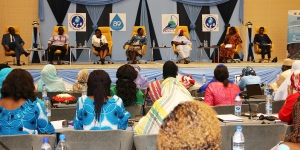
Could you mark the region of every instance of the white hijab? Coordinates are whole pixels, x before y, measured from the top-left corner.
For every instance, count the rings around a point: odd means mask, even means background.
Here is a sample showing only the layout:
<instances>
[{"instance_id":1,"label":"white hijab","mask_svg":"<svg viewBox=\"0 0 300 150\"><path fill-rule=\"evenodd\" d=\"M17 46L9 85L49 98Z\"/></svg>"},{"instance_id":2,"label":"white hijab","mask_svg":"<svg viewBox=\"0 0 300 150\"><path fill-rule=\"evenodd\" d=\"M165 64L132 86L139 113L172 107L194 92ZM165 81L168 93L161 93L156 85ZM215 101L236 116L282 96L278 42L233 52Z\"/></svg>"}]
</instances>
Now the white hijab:
<instances>
[{"instance_id":1,"label":"white hijab","mask_svg":"<svg viewBox=\"0 0 300 150\"><path fill-rule=\"evenodd\" d=\"M280 86L276 92L275 97L274 95L274 100L285 100L288 95L287 96L288 92L288 89L287 91L288 85L291 85L291 83L290 79L292 75L294 72L295 71L300 69L300 60L298 60L296 61L292 64L291 72L289 76L287 76L287 77L284 81Z\"/></svg>"},{"instance_id":2,"label":"white hijab","mask_svg":"<svg viewBox=\"0 0 300 150\"><path fill-rule=\"evenodd\" d=\"M174 37L172 41L178 42L182 42L183 40L183 43L187 44L191 44L191 42L187 37L183 35L184 36L179 36L179 35L182 30L183 29L179 29L176 36Z\"/></svg>"}]
</instances>

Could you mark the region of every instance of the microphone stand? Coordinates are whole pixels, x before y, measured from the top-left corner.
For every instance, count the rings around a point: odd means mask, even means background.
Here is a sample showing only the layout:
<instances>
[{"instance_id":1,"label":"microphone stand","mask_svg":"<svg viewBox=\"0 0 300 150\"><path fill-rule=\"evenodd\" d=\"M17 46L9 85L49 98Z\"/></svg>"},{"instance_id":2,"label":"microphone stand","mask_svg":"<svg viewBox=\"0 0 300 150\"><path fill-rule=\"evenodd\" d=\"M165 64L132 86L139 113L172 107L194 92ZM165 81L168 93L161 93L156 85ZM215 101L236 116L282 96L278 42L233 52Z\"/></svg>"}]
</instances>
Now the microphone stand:
<instances>
[{"instance_id":1,"label":"microphone stand","mask_svg":"<svg viewBox=\"0 0 300 150\"><path fill-rule=\"evenodd\" d=\"M250 103L246 100L249 99L249 96L245 95L243 97L245 102L248 104L249 110L249 119L252 120L253 119L252 116L251 111L252 113Z\"/></svg>"}]
</instances>

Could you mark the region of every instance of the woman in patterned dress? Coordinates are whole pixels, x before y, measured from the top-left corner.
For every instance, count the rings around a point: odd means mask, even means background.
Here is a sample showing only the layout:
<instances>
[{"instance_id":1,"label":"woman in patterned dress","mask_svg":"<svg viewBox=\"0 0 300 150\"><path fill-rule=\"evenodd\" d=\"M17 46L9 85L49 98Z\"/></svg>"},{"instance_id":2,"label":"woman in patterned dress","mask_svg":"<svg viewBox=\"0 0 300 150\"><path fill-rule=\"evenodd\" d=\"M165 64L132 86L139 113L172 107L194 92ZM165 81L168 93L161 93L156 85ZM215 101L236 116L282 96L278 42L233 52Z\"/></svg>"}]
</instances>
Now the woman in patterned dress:
<instances>
[{"instance_id":1,"label":"woman in patterned dress","mask_svg":"<svg viewBox=\"0 0 300 150\"><path fill-rule=\"evenodd\" d=\"M227 34L224 41L224 46L223 44L220 48L220 56L221 60L223 60L225 64L226 62L227 59L231 59L233 62L234 55L234 51L237 45L241 44L242 42L242 41L240 37L235 28L236 27L230 27L229 32L228 36ZM225 48L226 43L227 44L231 44L233 46L230 48Z\"/></svg>"}]
</instances>

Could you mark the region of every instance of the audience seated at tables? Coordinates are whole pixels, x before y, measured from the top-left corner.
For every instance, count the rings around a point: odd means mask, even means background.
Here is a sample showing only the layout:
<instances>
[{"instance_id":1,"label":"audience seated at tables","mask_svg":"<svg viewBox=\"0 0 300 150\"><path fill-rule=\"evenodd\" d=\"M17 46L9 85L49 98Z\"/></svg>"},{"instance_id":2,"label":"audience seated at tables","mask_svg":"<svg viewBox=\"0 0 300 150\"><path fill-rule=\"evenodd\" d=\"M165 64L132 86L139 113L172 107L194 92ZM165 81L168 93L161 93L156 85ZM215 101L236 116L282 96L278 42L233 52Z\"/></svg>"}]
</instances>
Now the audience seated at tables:
<instances>
[{"instance_id":1,"label":"audience seated at tables","mask_svg":"<svg viewBox=\"0 0 300 150\"><path fill-rule=\"evenodd\" d=\"M206 90L206 89L210 83L215 82L217 81L215 77L213 77L208 83L204 84L200 87L198 91L199 93L207 91ZM223 64L219 64L215 67L221 66L225 66L225 67L227 66ZM233 81L229 80L227 80L231 83L235 83Z\"/></svg>"},{"instance_id":2,"label":"audience seated at tables","mask_svg":"<svg viewBox=\"0 0 300 150\"><path fill-rule=\"evenodd\" d=\"M292 119L292 114L293 108L296 102L300 95L300 70L296 70L292 75L290 79L291 81L291 85L293 88L293 90L298 91L294 93L289 95L286 99L286 101L284 105L281 108L278 114L280 120L284 122L289 122L287 123L292 124L293 120Z\"/></svg>"},{"instance_id":3,"label":"audience seated at tables","mask_svg":"<svg viewBox=\"0 0 300 150\"><path fill-rule=\"evenodd\" d=\"M44 66L41 72L40 80L38 82L38 88L37 86L38 92L42 92L42 89L44 83L46 86L47 92L62 92L66 91L66 88L64 83L62 79L57 76L57 71L54 65L50 64L48 64Z\"/></svg>"},{"instance_id":4,"label":"audience seated at tables","mask_svg":"<svg viewBox=\"0 0 300 150\"><path fill-rule=\"evenodd\" d=\"M215 68L214 73L214 77L216 78L217 82L214 82L210 84L207 88L205 93L204 102L205 102L211 106L222 105L233 105L235 100L236 94L240 93L240 89L239 88L236 84L231 83L230 84L228 80L229 74L227 67L223 66L219 66Z\"/></svg>"},{"instance_id":5,"label":"audience seated at tables","mask_svg":"<svg viewBox=\"0 0 300 150\"><path fill-rule=\"evenodd\" d=\"M124 104L125 107L132 106L138 104L143 105L143 99L144 95L142 91L138 89L136 83L134 82L137 77L138 73L137 72L131 65L126 64L118 68L116 75L117 78L116 85L112 85L110 89L112 95L116 95L120 97L123 100Z\"/></svg>"},{"instance_id":6,"label":"audience seated at tables","mask_svg":"<svg viewBox=\"0 0 300 150\"><path fill-rule=\"evenodd\" d=\"M35 88L33 83L33 79L31 75L27 71L20 69L15 69L11 71L3 82L1 91L2 97L0 101L0 115L1 113L0 122L0 135L28 134L42 134L46 133L51 134L54 132L54 127L49 121L47 117L42 104L44 102L40 101L38 102L34 93Z\"/></svg>"},{"instance_id":7,"label":"audience seated at tables","mask_svg":"<svg viewBox=\"0 0 300 150\"><path fill-rule=\"evenodd\" d=\"M271 84L270 85L270 89L273 89L275 93L277 90L287 77L290 75L291 71L291 67L294 61L295 60L292 60L288 58L284 60L283 62L282 69L281 67L282 73L278 76L280 77L276 80L278 81L276 81Z\"/></svg>"},{"instance_id":8,"label":"audience seated at tables","mask_svg":"<svg viewBox=\"0 0 300 150\"><path fill-rule=\"evenodd\" d=\"M297 102L295 104L292 109L292 116L294 121L294 125L293 130L292 132L284 136L283 139L286 138L289 140L291 141L289 142L280 141L275 147L274 147L270 150L299 150L300 146L300 137L299 139L300 133L299 134L300 128L300 98L298 98Z\"/></svg>"},{"instance_id":9,"label":"audience seated at tables","mask_svg":"<svg viewBox=\"0 0 300 150\"><path fill-rule=\"evenodd\" d=\"M137 72L138 73L137 77L134 82L136 83L138 89L145 90L147 89L149 83L147 78L142 76L140 72L141 68L137 65L136 64L132 64L132 65Z\"/></svg>"},{"instance_id":10,"label":"audience seated at tables","mask_svg":"<svg viewBox=\"0 0 300 150\"><path fill-rule=\"evenodd\" d=\"M246 85L253 84L261 84L261 78L258 76L256 76L256 72L254 71L252 67L248 66L244 68L243 68L241 77L239 83L238 81L238 85L241 91L246 90Z\"/></svg>"},{"instance_id":11,"label":"audience seated at tables","mask_svg":"<svg viewBox=\"0 0 300 150\"><path fill-rule=\"evenodd\" d=\"M76 77L77 79L77 83L76 81L73 85L73 92L82 92L83 83L84 84L86 84L88 80L89 72L85 69L83 69L79 71Z\"/></svg>"},{"instance_id":12,"label":"audience seated at tables","mask_svg":"<svg viewBox=\"0 0 300 150\"><path fill-rule=\"evenodd\" d=\"M211 107L206 104L202 102L196 101L187 101L177 105L163 121L158 134L158 150L193 150L212 149L210 150L220 149L221 138L219 122L218 118L216 117L216 113Z\"/></svg>"},{"instance_id":13,"label":"audience seated at tables","mask_svg":"<svg viewBox=\"0 0 300 150\"><path fill-rule=\"evenodd\" d=\"M293 90L291 84L291 80L290 80L292 75L296 70L300 70L300 60L296 60L292 65L291 73L290 74L284 81L280 86L276 92L274 98L275 102L277 100L284 100L286 99L288 95L293 94Z\"/></svg>"},{"instance_id":14,"label":"audience seated at tables","mask_svg":"<svg viewBox=\"0 0 300 150\"><path fill-rule=\"evenodd\" d=\"M107 72L100 70L95 70L90 73L87 84L87 97L83 97L79 98L77 103L76 110L76 115L74 118L74 129L79 130L113 130L122 129L122 130L126 129L128 124L128 120L130 117L130 113L125 110L124 107L123 102L121 98L115 95L110 95L110 90L111 80Z\"/></svg>"},{"instance_id":15,"label":"audience seated at tables","mask_svg":"<svg viewBox=\"0 0 300 150\"><path fill-rule=\"evenodd\" d=\"M191 101L194 99L193 98L190 93L176 78L178 68L174 62L170 61L168 61L164 64L163 69L163 74L164 80L161 85L162 92L161 90L162 97L156 101L146 115L147 116L142 117L136 126L135 127L135 132L138 134L157 134L164 118L176 107L179 103L187 101Z\"/></svg>"},{"instance_id":16,"label":"audience seated at tables","mask_svg":"<svg viewBox=\"0 0 300 150\"><path fill-rule=\"evenodd\" d=\"M9 68L11 67L5 64L0 64L0 90L2 87L2 83L5 79L8 74L12 71L12 68ZM1 92L0 94L0 99L1 97Z\"/></svg>"}]
</instances>

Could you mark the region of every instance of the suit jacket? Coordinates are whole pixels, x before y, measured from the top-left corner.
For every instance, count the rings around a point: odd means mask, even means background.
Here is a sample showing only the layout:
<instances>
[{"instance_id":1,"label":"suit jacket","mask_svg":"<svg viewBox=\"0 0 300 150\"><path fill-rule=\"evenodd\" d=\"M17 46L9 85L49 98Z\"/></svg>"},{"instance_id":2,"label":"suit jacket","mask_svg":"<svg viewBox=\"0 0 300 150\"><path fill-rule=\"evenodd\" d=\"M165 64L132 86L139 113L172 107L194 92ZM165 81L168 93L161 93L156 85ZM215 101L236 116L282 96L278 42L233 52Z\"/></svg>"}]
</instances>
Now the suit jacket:
<instances>
[{"instance_id":1,"label":"suit jacket","mask_svg":"<svg viewBox=\"0 0 300 150\"><path fill-rule=\"evenodd\" d=\"M256 43L257 42L261 44L262 41L264 41L268 43L268 44L272 43L271 39L269 38L267 34L263 34L263 36L258 35L260 34L255 34L254 41L253 43Z\"/></svg>"},{"instance_id":2,"label":"suit jacket","mask_svg":"<svg viewBox=\"0 0 300 150\"><path fill-rule=\"evenodd\" d=\"M4 46L9 44L10 42L10 34L4 34L2 40L2 45ZM15 34L14 36L15 42L21 44L22 42L24 46L25 43L21 37L19 36L21 35Z\"/></svg>"}]
</instances>

